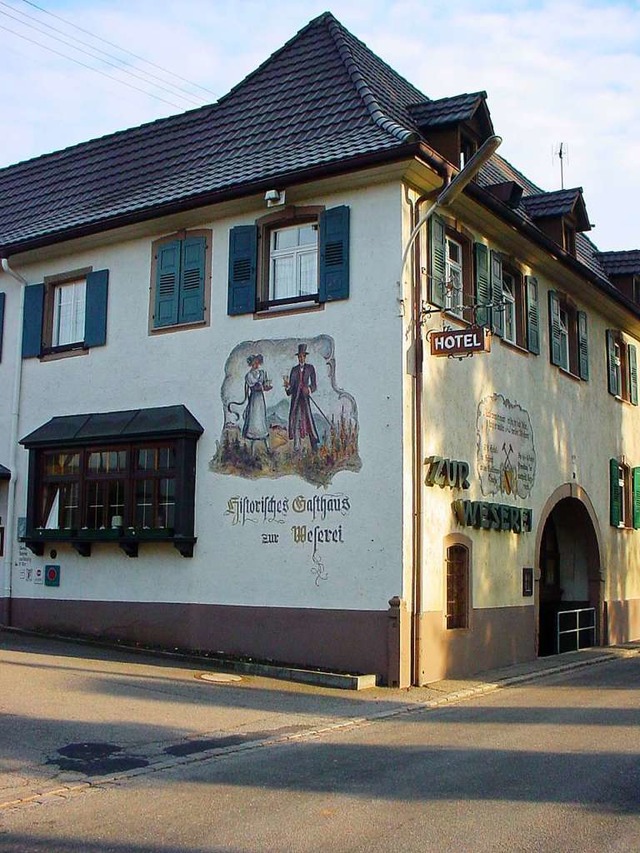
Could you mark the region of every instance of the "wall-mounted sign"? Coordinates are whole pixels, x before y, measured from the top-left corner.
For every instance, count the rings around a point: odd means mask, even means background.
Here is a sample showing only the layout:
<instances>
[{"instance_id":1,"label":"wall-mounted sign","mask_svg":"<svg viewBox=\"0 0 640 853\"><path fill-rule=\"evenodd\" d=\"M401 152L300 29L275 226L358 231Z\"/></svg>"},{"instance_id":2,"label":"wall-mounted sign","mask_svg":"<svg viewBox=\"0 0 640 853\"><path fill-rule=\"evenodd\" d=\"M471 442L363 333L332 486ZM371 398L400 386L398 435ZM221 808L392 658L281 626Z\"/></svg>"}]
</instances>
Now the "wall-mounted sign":
<instances>
[{"instance_id":1,"label":"wall-mounted sign","mask_svg":"<svg viewBox=\"0 0 640 853\"><path fill-rule=\"evenodd\" d=\"M45 565L44 570L44 582L45 586L54 587L60 587L60 565L49 565Z\"/></svg>"},{"instance_id":2,"label":"wall-mounted sign","mask_svg":"<svg viewBox=\"0 0 640 853\"><path fill-rule=\"evenodd\" d=\"M438 485L441 488L447 487L452 488L469 489L470 485L468 478L469 472L469 463L462 461L452 460L437 456L431 456L425 459L425 464L427 471L425 478L425 485L430 486Z\"/></svg>"},{"instance_id":3,"label":"wall-mounted sign","mask_svg":"<svg viewBox=\"0 0 640 853\"><path fill-rule=\"evenodd\" d=\"M485 327L473 327L467 329L439 331L432 331L429 336L432 356L465 356L480 352L489 352L491 348L491 334Z\"/></svg>"},{"instance_id":4,"label":"wall-mounted sign","mask_svg":"<svg viewBox=\"0 0 640 853\"><path fill-rule=\"evenodd\" d=\"M512 403L501 394L493 394L482 399L478 407L477 422L477 467L482 495L501 495L525 498L529 496L535 482L536 458L532 425L529 413L517 403Z\"/></svg>"},{"instance_id":5,"label":"wall-mounted sign","mask_svg":"<svg viewBox=\"0 0 640 853\"><path fill-rule=\"evenodd\" d=\"M453 502L453 509L459 523L464 526L501 531L510 531L518 534L532 532L532 509L480 501L458 500Z\"/></svg>"}]
</instances>

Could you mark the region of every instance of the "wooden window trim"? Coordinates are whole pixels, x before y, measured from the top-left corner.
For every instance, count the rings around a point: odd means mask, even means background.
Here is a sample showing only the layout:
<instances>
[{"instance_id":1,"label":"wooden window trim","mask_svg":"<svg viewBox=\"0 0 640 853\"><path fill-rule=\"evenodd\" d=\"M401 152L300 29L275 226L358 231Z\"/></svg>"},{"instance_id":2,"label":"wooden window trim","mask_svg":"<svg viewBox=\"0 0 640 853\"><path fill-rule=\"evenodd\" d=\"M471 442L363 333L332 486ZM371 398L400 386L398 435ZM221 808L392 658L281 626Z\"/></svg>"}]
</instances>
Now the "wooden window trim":
<instances>
[{"instance_id":1,"label":"wooden window trim","mask_svg":"<svg viewBox=\"0 0 640 853\"><path fill-rule=\"evenodd\" d=\"M444 626L447 631L466 632L470 631L472 627L473 599L473 591L472 559L473 555L472 542L469 537L459 534L451 534L444 537L443 546L443 606ZM463 548L466 554L466 570L465 613L462 625L450 625L448 586L448 578L449 556L452 548Z\"/></svg>"},{"instance_id":2,"label":"wooden window trim","mask_svg":"<svg viewBox=\"0 0 640 853\"><path fill-rule=\"evenodd\" d=\"M44 358L66 356L85 350L84 342L80 341L53 347L53 328L55 308L54 307L56 288L60 285L70 284L76 281L85 280L85 300L86 298L86 278L93 270L93 266L89 266L43 277L44 287L43 321L42 328L42 350L40 355Z\"/></svg>"}]
</instances>

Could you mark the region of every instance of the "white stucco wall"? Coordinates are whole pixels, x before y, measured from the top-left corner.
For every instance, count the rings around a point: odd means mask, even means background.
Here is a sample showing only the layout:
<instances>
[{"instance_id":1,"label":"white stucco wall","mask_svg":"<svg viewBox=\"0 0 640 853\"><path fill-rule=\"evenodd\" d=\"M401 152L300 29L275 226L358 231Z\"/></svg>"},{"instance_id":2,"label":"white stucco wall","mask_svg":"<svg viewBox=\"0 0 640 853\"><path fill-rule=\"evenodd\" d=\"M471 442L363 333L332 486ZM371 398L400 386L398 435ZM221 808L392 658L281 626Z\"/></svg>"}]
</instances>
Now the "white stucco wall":
<instances>
[{"instance_id":1,"label":"white stucco wall","mask_svg":"<svg viewBox=\"0 0 640 853\"><path fill-rule=\"evenodd\" d=\"M57 557L28 555L31 568L55 561L62 568L59 590L36 585L21 568L14 571L13 594L18 597L151 601L385 610L390 597L401 593L402 483L401 430L402 331L395 283L401 250L400 183L299 199L296 204L350 205L350 299L326 305L324 310L258 319L226 316L229 227L250 223L265 213L264 203L231 218L197 220L190 214L190 227L213 229L213 247L210 325L154 335L148 333L151 242L177 229L160 230L140 238L68 253L57 248L57 257L20 267L29 282L41 281L43 276L89 265L110 270L107 345L82 355L50 361L24 360L20 438L57 415L184 404L205 428L197 447L196 508L196 545L193 559L184 559L171 545L142 545L137 559L128 558L115 544L94 544L91 557L82 558L68 545L56 543ZM239 342L311 338L326 334L335 342L336 385L354 396L358 407L360 472L340 471L325 490L294 476L254 480L214 473L208 468L224 426L221 392L226 359ZM349 513L326 521L332 527L343 525L343 542L322 546L322 572L314 571L312 546L293 542L291 525L315 523L309 514L289 512L280 524L248 523L234 526L225 511L232 497L311 498L320 494L349 496ZM22 449L17 513L24 516L27 454ZM279 533L278 543L262 544L262 533ZM7 315L16 323L16 306L8 306ZM292 347L290 367L296 360Z\"/></svg>"},{"instance_id":2,"label":"white stucco wall","mask_svg":"<svg viewBox=\"0 0 640 853\"><path fill-rule=\"evenodd\" d=\"M540 352L537 356L515 348L494 337L491 352L460 360L426 356L424 379L425 411L424 452L470 463L470 489L425 488L423 521L425 566L423 589L424 610L442 611L445 605L445 569L444 536L458 532L470 537L473 543L472 604L474 608L533 606L535 599L522 597L522 566L537 566L536 535L545 504L557 489L568 483L581 487L592 503L599 522L604 547L601 562L605 578L605 597L612 599L640 597L640 531L613 529L609 524L609 458L623 458L632 467L640 464L640 408L617 400L608 393L605 329L618 327L615 320L602 314L608 310L606 299L600 298L599 306L572 293L577 309L587 311L589 340L589 381L581 381L550 364L548 290L568 291L568 282L559 265L557 277L542 273L533 265L521 265L522 274L538 276L539 292ZM532 425L537 470L532 491L527 497L483 493L477 455L477 424L479 403L495 394L526 411ZM458 499L492 502L530 508L533 512L533 532L521 534L459 526L452 511L452 501ZM568 578L564 597L588 598L585 582ZM442 316L433 314L424 330L442 328ZM511 252L498 241L485 241L492 248ZM587 557L577 552L576 559L584 566ZM485 239L479 229L472 236L477 240ZM445 318L456 329L456 319Z\"/></svg>"}]
</instances>

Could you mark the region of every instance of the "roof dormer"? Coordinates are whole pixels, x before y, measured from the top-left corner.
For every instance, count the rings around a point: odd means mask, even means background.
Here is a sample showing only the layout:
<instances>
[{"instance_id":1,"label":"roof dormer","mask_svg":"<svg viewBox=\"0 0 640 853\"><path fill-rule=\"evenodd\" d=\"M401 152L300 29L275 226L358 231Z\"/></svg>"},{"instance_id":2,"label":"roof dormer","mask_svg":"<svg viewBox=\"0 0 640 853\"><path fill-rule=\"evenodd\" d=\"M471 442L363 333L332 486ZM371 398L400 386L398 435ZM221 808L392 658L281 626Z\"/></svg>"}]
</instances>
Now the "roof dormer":
<instances>
[{"instance_id":1,"label":"roof dormer","mask_svg":"<svg viewBox=\"0 0 640 853\"><path fill-rule=\"evenodd\" d=\"M522 203L528 216L540 230L557 243L569 254L576 256L575 236L577 232L588 232L591 228L581 188L572 188L522 197Z\"/></svg>"},{"instance_id":2,"label":"roof dormer","mask_svg":"<svg viewBox=\"0 0 640 853\"><path fill-rule=\"evenodd\" d=\"M495 133L486 102L486 92L482 91L413 104L407 108L426 142L442 156L458 168L462 168L484 141Z\"/></svg>"},{"instance_id":3,"label":"roof dormer","mask_svg":"<svg viewBox=\"0 0 640 853\"><path fill-rule=\"evenodd\" d=\"M615 287L637 305L640 306L640 250L599 252L596 256L607 276Z\"/></svg>"}]
</instances>

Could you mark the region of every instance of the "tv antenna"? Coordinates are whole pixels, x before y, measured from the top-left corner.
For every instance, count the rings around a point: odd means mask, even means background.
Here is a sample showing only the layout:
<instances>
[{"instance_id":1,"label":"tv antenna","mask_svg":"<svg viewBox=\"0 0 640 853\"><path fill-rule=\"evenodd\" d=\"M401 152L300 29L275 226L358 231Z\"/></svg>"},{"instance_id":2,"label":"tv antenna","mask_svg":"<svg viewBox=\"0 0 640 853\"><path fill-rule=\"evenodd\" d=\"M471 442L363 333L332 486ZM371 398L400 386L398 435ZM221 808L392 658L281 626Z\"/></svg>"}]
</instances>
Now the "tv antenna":
<instances>
[{"instance_id":1,"label":"tv antenna","mask_svg":"<svg viewBox=\"0 0 640 853\"><path fill-rule=\"evenodd\" d=\"M568 148L562 141L558 146L553 152L553 157L558 157L560 165L561 189L564 189L564 161L568 154Z\"/></svg>"}]
</instances>

